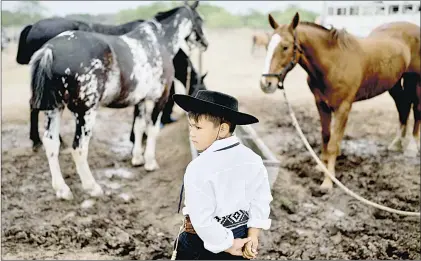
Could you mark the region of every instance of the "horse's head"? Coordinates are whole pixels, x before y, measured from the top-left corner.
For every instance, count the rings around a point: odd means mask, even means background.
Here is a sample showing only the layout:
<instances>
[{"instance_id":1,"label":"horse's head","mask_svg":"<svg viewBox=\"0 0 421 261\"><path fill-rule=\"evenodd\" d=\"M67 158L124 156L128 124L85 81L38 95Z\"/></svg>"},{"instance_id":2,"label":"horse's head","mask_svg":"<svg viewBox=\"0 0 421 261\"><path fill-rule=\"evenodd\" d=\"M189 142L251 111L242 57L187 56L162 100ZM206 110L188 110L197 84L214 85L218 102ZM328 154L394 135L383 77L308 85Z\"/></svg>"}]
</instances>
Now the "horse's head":
<instances>
[{"instance_id":1,"label":"horse's head","mask_svg":"<svg viewBox=\"0 0 421 261\"><path fill-rule=\"evenodd\" d=\"M181 43L180 44L179 40L184 40L190 45L198 45L204 52L207 48L208 42L203 32L202 28L203 24L203 20L197 11L198 1L194 1L196 2L191 5L185 2L184 6L177 7L165 12L159 12L154 19L166 27L166 33L170 38L175 37L175 39L171 42L176 42L178 47ZM178 48L175 49L178 51Z\"/></svg>"},{"instance_id":2,"label":"horse's head","mask_svg":"<svg viewBox=\"0 0 421 261\"><path fill-rule=\"evenodd\" d=\"M270 14L268 16L271 27L275 30L272 35L267 50L264 67L260 83L261 89L266 93L272 93L276 91L279 85L281 85L286 75L296 64L299 58L298 49L299 49L297 36L296 35L296 28L299 22L299 15L296 13L290 24L279 25Z\"/></svg>"},{"instance_id":3,"label":"horse's head","mask_svg":"<svg viewBox=\"0 0 421 261\"><path fill-rule=\"evenodd\" d=\"M191 29L186 31L190 31L189 32L185 39L189 44L194 45L198 44L201 50L204 51L206 50L208 46L208 42L205 36L202 28L203 24L203 20L199 13L197 12L197 8L199 4L199 1L195 1L191 6L185 0L185 6L187 10L189 10L187 18L191 21Z\"/></svg>"}]
</instances>

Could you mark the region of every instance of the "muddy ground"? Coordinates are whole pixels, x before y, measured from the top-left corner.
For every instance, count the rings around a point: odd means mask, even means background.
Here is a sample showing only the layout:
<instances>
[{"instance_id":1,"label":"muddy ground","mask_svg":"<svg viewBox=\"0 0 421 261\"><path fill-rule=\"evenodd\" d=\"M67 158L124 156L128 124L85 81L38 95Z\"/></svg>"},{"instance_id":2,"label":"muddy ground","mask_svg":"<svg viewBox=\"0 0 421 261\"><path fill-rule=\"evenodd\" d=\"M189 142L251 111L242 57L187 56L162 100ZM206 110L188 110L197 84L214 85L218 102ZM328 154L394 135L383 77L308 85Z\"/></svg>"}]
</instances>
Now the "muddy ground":
<instances>
[{"instance_id":1,"label":"muddy ground","mask_svg":"<svg viewBox=\"0 0 421 261\"><path fill-rule=\"evenodd\" d=\"M142 168L132 168L130 162L131 144L129 140L132 109L101 109L90 145L89 163L94 175L107 193L102 199L93 200L84 194L70 154L61 153L60 160L62 172L75 197L74 201L60 201L55 199L48 164L43 151L32 153L28 130L29 68L15 63L16 46L12 45L2 53L2 251L2 259L170 259L172 243L180 225L181 215L176 213L179 190L185 168L191 158L187 137L187 125L184 119L164 128L158 140L157 159L161 169L150 174ZM386 213L367 206L349 197L336 186L331 194L320 196L316 188L322 183L323 175L314 169L315 165L292 126L281 93L266 95L261 92L257 84L264 60L263 50L250 55L252 30L213 30L208 32L210 46L203 58L205 71L209 72L205 82L210 89L224 91L239 98L242 109L254 114L262 121L254 127L281 162L282 167L272 192L274 199L271 212L272 228L262 234L259 259L420 259L420 219ZM410 211L420 211L420 159L407 157L400 153L387 151L387 146L393 138L397 125L397 113L392 100L387 93L373 99L355 104L349 120L337 165L337 176L348 187L366 198L393 208ZM314 103L305 81L306 74L299 66L286 77L286 88L299 122L311 145L320 152L320 124ZM66 113L61 132L69 145L73 137L74 123Z\"/></svg>"}]
</instances>

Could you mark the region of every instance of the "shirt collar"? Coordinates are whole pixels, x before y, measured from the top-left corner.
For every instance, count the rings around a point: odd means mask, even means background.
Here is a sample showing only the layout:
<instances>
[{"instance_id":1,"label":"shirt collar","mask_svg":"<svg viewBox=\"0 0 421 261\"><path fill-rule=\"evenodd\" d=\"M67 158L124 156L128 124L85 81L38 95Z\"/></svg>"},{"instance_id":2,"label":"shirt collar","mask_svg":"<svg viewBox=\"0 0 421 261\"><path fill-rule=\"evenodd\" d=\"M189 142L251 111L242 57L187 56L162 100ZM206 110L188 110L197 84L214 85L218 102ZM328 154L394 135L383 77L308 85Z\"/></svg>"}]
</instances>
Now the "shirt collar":
<instances>
[{"instance_id":1,"label":"shirt collar","mask_svg":"<svg viewBox=\"0 0 421 261\"><path fill-rule=\"evenodd\" d=\"M214 152L218 150L232 145L236 143L240 142L240 141L236 135L235 137L234 133L232 136L219 140L214 141L211 146L210 145L207 149L200 153L201 154L208 152Z\"/></svg>"}]
</instances>

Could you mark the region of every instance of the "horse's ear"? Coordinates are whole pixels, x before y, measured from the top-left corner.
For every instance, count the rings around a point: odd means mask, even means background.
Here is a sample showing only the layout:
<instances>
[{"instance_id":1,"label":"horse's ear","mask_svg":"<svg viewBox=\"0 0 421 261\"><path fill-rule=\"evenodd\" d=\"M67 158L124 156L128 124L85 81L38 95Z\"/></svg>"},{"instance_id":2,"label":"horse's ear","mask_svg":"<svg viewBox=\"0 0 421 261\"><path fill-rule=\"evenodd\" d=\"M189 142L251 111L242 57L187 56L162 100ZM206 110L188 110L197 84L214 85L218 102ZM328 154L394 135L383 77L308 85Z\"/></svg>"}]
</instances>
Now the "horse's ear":
<instances>
[{"instance_id":1,"label":"horse's ear","mask_svg":"<svg viewBox=\"0 0 421 261\"><path fill-rule=\"evenodd\" d=\"M278 24L274 19L271 14L268 15L269 23L270 24L272 28L276 30L279 26Z\"/></svg>"},{"instance_id":2,"label":"horse's ear","mask_svg":"<svg viewBox=\"0 0 421 261\"><path fill-rule=\"evenodd\" d=\"M290 30L294 30L298 25L299 21L299 14L297 11L291 22L290 27L289 25Z\"/></svg>"},{"instance_id":3,"label":"horse's ear","mask_svg":"<svg viewBox=\"0 0 421 261\"><path fill-rule=\"evenodd\" d=\"M199 1L195 1L191 6L192 9L196 9L198 7L199 3Z\"/></svg>"},{"instance_id":4,"label":"horse's ear","mask_svg":"<svg viewBox=\"0 0 421 261\"><path fill-rule=\"evenodd\" d=\"M205 73L205 74L201 76L201 79L203 83L204 78L207 76L208 72Z\"/></svg>"}]
</instances>

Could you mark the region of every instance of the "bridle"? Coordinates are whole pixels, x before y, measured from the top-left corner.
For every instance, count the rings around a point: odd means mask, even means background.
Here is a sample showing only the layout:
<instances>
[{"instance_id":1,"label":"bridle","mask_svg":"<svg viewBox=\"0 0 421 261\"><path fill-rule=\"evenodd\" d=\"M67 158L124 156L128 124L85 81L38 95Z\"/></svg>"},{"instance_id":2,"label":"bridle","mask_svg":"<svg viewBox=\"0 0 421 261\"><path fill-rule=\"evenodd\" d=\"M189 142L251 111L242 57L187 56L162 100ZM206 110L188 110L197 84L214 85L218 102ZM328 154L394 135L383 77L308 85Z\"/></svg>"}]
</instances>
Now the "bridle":
<instances>
[{"instance_id":1,"label":"bridle","mask_svg":"<svg viewBox=\"0 0 421 261\"><path fill-rule=\"evenodd\" d=\"M187 4L185 4L184 7L188 10L190 18L190 19L192 22L192 27L193 27L191 32L190 33L187 37L187 41L189 49L193 49L192 48L190 45L191 43L194 47L195 44L190 39L191 34L194 32L196 35L197 38L199 36L200 39L203 39L204 37L204 35L199 35L198 30L199 32L198 27L199 27L196 22L195 20L195 16L194 16L192 8Z\"/></svg>"},{"instance_id":2,"label":"bridle","mask_svg":"<svg viewBox=\"0 0 421 261\"><path fill-rule=\"evenodd\" d=\"M274 73L262 74L263 77L277 77L279 81L278 83L278 87L279 89L283 89L284 88L283 83L287 73L298 63L297 55L297 51L301 53L302 53L302 50L299 45L297 39L297 32L298 31L294 30L294 38L293 53L292 60L278 73Z\"/></svg>"}]
</instances>

